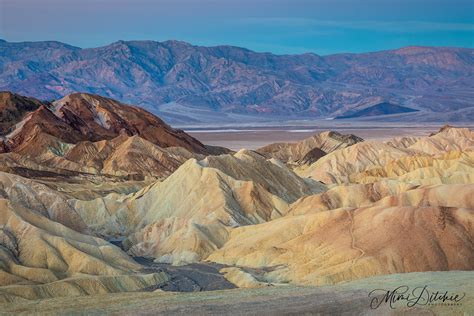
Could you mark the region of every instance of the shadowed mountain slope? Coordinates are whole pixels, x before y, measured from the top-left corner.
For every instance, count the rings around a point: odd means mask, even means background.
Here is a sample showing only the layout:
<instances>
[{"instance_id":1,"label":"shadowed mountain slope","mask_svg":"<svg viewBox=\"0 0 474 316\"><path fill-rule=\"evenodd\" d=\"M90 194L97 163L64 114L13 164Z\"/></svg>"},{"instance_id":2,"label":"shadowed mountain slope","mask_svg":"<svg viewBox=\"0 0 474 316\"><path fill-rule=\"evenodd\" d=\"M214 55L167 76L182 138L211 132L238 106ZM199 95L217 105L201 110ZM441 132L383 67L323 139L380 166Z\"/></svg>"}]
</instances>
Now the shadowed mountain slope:
<instances>
[{"instance_id":1,"label":"shadowed mountain slope","mask_svg":"<svg viewBox=\"0 0 474 316\"><path fill-rule=\"evenodd\" d=\"M380 103L358 111L351 113L345 113L341 116L337 116L336 119L345 119L362 117L373 116L384 115L404 113L415 112L419 110L406 107L388 103Z\"/></svg>"},{"instance_id":2,"label":"shadowed mountain slope","mask_svg":"<svg viewBox=\"0 0 474 316\"><path fill-rule=\"evenodd\" d=\"M14 125L18 123L25 114L25 113L36 110L41 106L41 102L33 98L29 98L14 94L10 92L0 92L0 133L3 134L7 133Z\"/></svg>"}]
</instances>

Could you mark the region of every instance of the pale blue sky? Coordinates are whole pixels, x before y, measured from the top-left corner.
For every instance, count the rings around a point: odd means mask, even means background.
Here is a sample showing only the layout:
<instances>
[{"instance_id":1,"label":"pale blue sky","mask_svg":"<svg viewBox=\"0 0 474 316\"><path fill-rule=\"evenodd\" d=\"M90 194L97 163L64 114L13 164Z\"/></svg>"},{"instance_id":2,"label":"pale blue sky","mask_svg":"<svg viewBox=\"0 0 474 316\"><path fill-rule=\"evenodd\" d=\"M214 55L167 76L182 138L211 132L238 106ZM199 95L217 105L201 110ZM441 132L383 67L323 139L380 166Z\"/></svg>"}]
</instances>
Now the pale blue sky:
<instances>
[{"instance_id":1,"label":"pale blue sky","mask_svg":"<svg viewBox=\"0 0 474 316\"><path fill-rule=\"evenodd\" d=\"M362 52L396 48L409 45L474 47L474 1L470 0L358 0L173 0L11 0L0 0L0 37L9 41L24 41L57 40L81 47L93 47L105 45L118 40L146 39L157 40L177 39L200 45L214 45L227 44L241 46L258 51L268 51L281 54L311 52L326 54L342 52Z\"/></svg>"}]
</instances>

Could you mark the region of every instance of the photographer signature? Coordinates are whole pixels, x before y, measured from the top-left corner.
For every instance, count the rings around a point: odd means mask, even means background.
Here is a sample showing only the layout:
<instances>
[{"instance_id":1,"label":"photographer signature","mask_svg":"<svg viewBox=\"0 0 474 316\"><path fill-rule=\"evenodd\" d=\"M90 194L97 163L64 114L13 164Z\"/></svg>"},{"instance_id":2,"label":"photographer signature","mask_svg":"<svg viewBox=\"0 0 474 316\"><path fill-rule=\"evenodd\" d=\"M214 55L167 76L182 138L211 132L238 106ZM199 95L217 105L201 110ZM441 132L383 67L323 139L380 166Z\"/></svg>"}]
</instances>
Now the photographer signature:
<instances>
[{"instance_id":1,"label":"photographer signature","mask_svg":"<svg viewBox=\"0 0 474 316\"><path fill-rule=\"evenodd\" d=\"M403 285L392 290L380 289L374 289L369 294L369 298L371 298L370 307L373 309L379 308L382 304L389 304L390 308L395 309L395 303L400 302L405 302L407 307L424 306L428 305L441 304L459 305L459 302L465 297L466 293L457 293L446 291L432 291L427 288L429 286L417 287L412 290L411 291L409 286Z\"/></svg>"}]
</instances>

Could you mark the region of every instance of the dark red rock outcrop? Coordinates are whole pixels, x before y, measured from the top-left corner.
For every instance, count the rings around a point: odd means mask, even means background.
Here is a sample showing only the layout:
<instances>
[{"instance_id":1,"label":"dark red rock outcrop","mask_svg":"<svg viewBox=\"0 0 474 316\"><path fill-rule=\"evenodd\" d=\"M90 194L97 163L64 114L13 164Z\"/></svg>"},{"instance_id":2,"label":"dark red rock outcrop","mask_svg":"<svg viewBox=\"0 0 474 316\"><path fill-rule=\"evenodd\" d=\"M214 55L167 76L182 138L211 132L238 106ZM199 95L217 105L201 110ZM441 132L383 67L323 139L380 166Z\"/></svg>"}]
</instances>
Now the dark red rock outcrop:
<instances>
[{"instance_id":1,"label":"dark red rock outcrop","mask_svg":"<svg viewBox=\"0 0 474 316\"><path fill-rule=\"evenodd\" d=\"M59 140L66 143L74 144L83 141L89 141L110 140L122 134L130 136L136 135L150 142L163 148L172 147L182 147L193 153L204 154L217 154L227 152L224 148L207 147L197 140L181 130L172 128L161 119L145 110L138 107L123 104L114 100L96 95L75 93L51 104L45 104L35 99L23 97L9 93L2 93L0 97L0 116L3 120L4 127L9 131L0 132L0 152L13 151L34 154L35 150L41 148Z\"/></svg>"}]
</instances>

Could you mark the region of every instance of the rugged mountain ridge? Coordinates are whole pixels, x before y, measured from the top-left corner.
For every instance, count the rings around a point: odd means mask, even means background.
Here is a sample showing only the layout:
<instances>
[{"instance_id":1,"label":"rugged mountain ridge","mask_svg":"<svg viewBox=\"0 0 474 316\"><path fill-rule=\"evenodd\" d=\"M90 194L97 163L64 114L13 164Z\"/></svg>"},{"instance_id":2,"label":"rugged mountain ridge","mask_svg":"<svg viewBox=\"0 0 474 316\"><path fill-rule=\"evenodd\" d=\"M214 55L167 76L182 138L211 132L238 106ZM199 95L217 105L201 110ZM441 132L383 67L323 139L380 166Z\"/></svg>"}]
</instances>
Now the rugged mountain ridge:
<instances>
[{"instance_id":1,"label":"rugged mountain ridge","mask_svg":"<svg viewBox=\"0 0 474 316\"><path fill-rule=\"evenodd\" d=\"M472 98L474 57L472 49L432 47L407 47L402 49L362 54L343 54L320 56L311 53L299 55L273 55L230 46L203 47L177 41L156 42L150 41L119 41L103 47L82 49L56 42L14 43L3 41L0 45L0 88L44 99L56 99L77 91L99 94L142 106L171 120L181 121L205 120L207 115L216 118L216 113L263 114L269 117L276 116L312 117L317 118L342 116L353 113L386 114L397 113L401 105L405 111L418 109L420 113L400 116L411 119L415 115L418 120L439 120L448 111L462 111L466 117L472 110ZM384 107L383 111L373 111L369 108L385 102L390 103L393 107ZM452 115L453 120L462 119Z\"/></svg>"}]
</instances>

